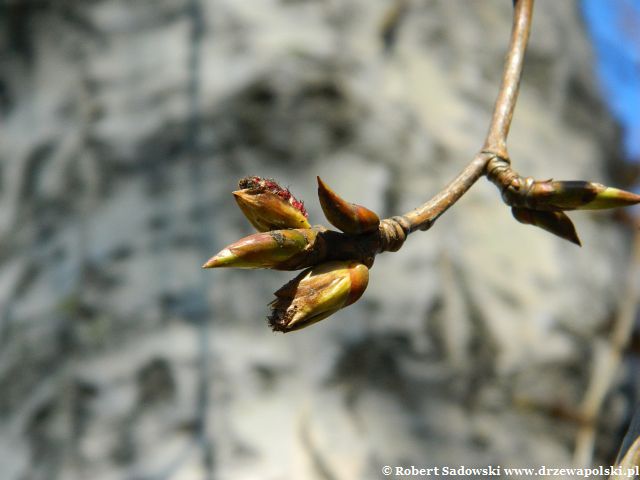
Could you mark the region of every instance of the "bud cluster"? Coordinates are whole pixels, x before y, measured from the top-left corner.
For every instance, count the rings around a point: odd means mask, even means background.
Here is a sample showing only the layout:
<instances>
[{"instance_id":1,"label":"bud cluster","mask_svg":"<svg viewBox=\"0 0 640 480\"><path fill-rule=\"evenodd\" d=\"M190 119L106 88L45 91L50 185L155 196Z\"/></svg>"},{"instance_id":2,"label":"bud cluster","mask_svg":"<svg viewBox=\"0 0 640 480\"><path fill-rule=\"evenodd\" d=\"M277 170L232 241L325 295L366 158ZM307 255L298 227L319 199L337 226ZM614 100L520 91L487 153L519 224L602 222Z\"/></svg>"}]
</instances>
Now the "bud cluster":
<instances>
[{"instance_id":1,"label":"bud cluster","mask_svg":"<svg viewBox=\"0 0 640 480\"><path fill-rule=\"evenodd\" d=\"M303 203L295 198L288 189L282 188L273 180L253 176L242 179L239 183L239 190L233 192L236 202L248 220L260 232L241 239L225 248L206 262L202 268L217 268L226 267L252 269L263 268L282 270L294 270L309 267L275 293L276 299L270 303L272 310L269 321L273 330L285 332L297 330L315 323L352 304L360 298L367 286L372 260L361 261L354 259L323 262L318 260L327 248L324 235L328 230L322 226L310 226ZM365 207L347 202L337 195L318 177L318 193L323 211L330 223L349 236L366 235L377 231L380 221L377 215Z\"/></svg>"},{"instance_id":2,"label":"bud cluster","mask_svg":"<svg viewBox=\"0 0 640 480\"><path fill-rule=\"evenodd\" d=\"M640 203L640 195L603 185L599 183L583 181L557 181L551 180L539 181L529 177L523 178L516 174L508 176L509 182L503 189L503 200L512 207L512 213L515 219L524 224L534 225L580 246L581 244L572 221L564 212L572 210L593 210L623 207Z\"/></svg>"},{"instance_id":3,"label":"bud cluster","mask_svg":"<svg viewBox=\"0 0 640 480\"><path fill-rule=\"evenodd\" d=\"M303 202L295 198L289 190L281 187L273 180L253 176L242 179L239 183L239 190L233 192L236 202L248 220L259 231L227 246L204 264L203 268L219 268L226 267L250 269L304 270L275 293L268 322L275 331L290 332L311 325L354 303L361 297L368 284L369 272L376 252L397 250L414 226L408 217L395 217L381 221L376 213L362 206L345 201L318 177L318 195L321 206L327 220L341 232L331 231L321 225L311 226ZM523 178L511 169L507 161L494 157L493 167L487 169L487 177L501 187L503 200L511 206L514 218L524 224L536 226L578 245L580 241L572 222L565 212L569 210L614 208L640 203L640 195L591 182L579 181L538 181L532 178Z\"/></svg>"}]
</instances>

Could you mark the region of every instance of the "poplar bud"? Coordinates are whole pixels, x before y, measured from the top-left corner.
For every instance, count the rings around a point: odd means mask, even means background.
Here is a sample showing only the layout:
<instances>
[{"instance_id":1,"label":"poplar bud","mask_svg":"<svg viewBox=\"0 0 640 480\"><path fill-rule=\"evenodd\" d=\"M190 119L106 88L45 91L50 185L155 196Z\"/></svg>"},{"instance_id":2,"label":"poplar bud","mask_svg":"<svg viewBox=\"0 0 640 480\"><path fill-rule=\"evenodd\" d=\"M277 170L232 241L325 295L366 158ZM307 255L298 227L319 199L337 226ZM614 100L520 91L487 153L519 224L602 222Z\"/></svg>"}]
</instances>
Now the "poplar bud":
<instances>
[{"instance_id":1,"label":"poplar bud","mask_svg":"<svg viewBox=\"0 0 640 480\"><path fill-rule=\"evenodd\" d=\"M274 331L290 332L309 326L331 315L337 311L355 302L360 298L367 286L369 274L366 266L356 261L331 261L305 270L275 293L276 299L271 303L272 313L269 317L269 323Z\"/></svg>"},{"instance_id":2,"label":"poplar bud","mask_svg":"<svg viewBox=\"0 0 640 480\"><path fill-rule=\"evenodd\" d=\"M525 208L512 207L512 214L517 221L524 224L534 225L575 244L581 247L581 244L573 223L567 215L560 211L551 211L533 210Z\"/></svg>"},{"instance_id":3,"label":"poplar bud","mask_svg":"<svg viewBox=\"0 0 640 480\"><path fill-rule=\"evenodd\" d=\"M357 234L370 233L377 230L380 222L378 215L365 207L347 202L330 189L318 176L318 195L322 209L328 221L343 232L349 234Z\"/></svg>"},{"instance_id":4,"label":"poplar bud","mask_svg":"<svg viewBox=\"0 0 640 480\"><path fill-rule=\"evenodd\" d=\"M318 233L322 230L322 226L308 229L294 229L276 230L250 235L228 246L204 263L203 268L216 268L223 267L255 269L260 268L266 268L280 270L295 270L309 265L308 259L315 254L314 248Z\"/></svg>"},{"instance_id":5,"label":"poplar bud","mask_svg":"<svg viewBox=\"0 0 640 480\"><path fill-rule=\"evenodd\" d=\"M572 210L577 209L588 210L605 209L629 206L640 203L640 195L603 185L599 183L582 181L532 181L532 179L525 179L524 188L526 192L523 206L538 210Z\"/></svg>"},{"instance_id":6,"label":"poplar bud","mask_svg":"<svg viewBox=\"0 0 640 480\"><path fill-rule=\"evenodd\" d=\"M239 207L253 226L259 231L263 232L274 230L293 228L310 228L306 211L302 202L296 199L289 190L281 187L275 181L256 177L246 177L239 181L240 190L234 191L233 194Z\"/></svg>"}]
</instances>

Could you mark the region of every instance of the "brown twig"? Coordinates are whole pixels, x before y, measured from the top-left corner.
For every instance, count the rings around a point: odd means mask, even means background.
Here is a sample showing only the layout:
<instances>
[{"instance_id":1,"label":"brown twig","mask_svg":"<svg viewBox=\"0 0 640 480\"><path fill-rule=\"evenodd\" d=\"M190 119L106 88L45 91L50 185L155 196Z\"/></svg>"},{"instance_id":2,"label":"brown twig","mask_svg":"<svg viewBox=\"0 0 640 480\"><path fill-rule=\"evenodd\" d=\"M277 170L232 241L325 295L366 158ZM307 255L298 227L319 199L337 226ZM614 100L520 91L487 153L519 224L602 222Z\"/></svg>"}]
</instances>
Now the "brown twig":
<instances>
[{"instance_id":1,"label":"brown twig","mask_svg":"<svg viewBox=\"0 0 640 480\"><path fill-rule=\"evenodd\" d=\"M484 174L486 165L496 155L485 151L478 153L462 172L441 191L423 205L403 215L410 225L409 233L418 230L428 230L443 213L460 199L479 178Z\"/></svg>"},{"instance_id":2,"label":"brown twig","mask_svg":"<svg viewBox=\"0 0 640 480\"><path fill-rule=\"evenodd\" d=\"M428 230L440 216L460 199L482 175L509 179L509 162L506 150L506 141L517 98L525 53L530 30L534 0L515 0L512 31L501 83L489 129L482 148L465 168L442 190L424 204L405 214L385 219L380 222L378 230L371 233L354 235L328 230L321 226L295 234L290 231L260 237L259 242L265 245L277 244L280 249L289 237L294 244L293 236L306 245L302 251L284 261L261 263L254 268L270 268L282 270L296 270L314 266L330 260L358 260L367 265L371 265L376 254L387 251L396 251L401 248L409 234L418 230ZM205 269L228 264L229 259L237 255L226 249L205 264ZM252 249L257 239L245 240L243 245L234 247L241 250Z\"/></svg>"},{"instance_id":3,"label":"brown twig","mask_svg":"<svg viewBox=\"0 0 640 480\"><path fill-rule=\"evenodd\" d=\"M501 85L495 105L489 129L482 149L462 172L440 192L424 204L400 217L394 219L404 218L408 227L407 234L417 230L426 230L430 228L440 215L458 201L485 172L488 162L495 158L501 159L508 162L506 143L517 99L522 71L524 58L530 31L534 0L517 0L515 4L511 37L504 68Z\"/></svg>"},{"instance_id":4,"label":"brown twig","mask_svg":"<svg viewBox=\"0 0 640 480\"><path fill-rule=\"evenodd\" d=\"M506 140L508 135L519 90L519 85L522 73L525 52L530 32L533 6L533 0L520 0L515 3L514 18L509 49L506 58L502 83L495 106L492 119L483 150L493 153L502 158L508 159Z\"/></svg>"}]
</instances>

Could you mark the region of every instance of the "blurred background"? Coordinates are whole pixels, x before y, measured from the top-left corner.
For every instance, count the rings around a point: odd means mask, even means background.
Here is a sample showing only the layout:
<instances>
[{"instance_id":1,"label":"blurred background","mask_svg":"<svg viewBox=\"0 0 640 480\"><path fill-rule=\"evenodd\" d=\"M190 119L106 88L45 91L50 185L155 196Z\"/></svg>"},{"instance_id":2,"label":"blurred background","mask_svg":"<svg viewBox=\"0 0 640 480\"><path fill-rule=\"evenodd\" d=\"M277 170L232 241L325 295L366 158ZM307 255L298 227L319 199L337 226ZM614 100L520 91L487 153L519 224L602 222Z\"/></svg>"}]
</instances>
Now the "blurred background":
<instances>
[{"instance_id":1,"label":"blurred background","mask_svg":"<svg viewBox=\"0 0 640 480\"><path fill-rule=\"evenodd\" d=\"M430 198L470 160L483 142L498 87L511 25L511 1L419 0L2 0L0 10L0 478L8 480L367 479L382 477L381 466L583 466L612 464L638 397L638 338L635 329L636 273L629 216L606 212L572 214L583 243L581 248L513 220L495 188L483 179L428 232L412 235L400 252L379 256L361 301L313 327L287 335L272 333L265 322L273 292L295 275L291 272L200 270L204 261L228 244L253 232L230 195L242 176L275 177L305 201L312 224L325 223L314 191L317 174L340 194L385 216L403 213ZM539 1L536 6L530 45L509 145L516 170L536 178L585 179L633 189L640 157L640 6L633 0ZM611 331L631 346L622 357Z\"/></svg>"}]
</instances>

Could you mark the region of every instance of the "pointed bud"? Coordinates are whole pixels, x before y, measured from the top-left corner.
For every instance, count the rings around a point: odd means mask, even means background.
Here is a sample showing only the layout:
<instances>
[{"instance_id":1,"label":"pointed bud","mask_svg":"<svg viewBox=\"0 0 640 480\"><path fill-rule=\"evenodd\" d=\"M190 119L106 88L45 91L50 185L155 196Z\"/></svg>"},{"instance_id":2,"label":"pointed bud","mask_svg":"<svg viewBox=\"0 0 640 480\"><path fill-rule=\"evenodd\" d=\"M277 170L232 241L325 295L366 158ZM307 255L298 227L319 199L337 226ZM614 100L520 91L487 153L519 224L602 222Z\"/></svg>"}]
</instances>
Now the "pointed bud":
<instances>
[{"instance_id":1,"label":"pointed bud","mask_svg":"<svg viewBox=\"0 0 640 480\"><path fill-rule=\"evenodd\" d=\"M312 228L310 229L294 229L278 230L250 235L228 246L204 264L202 268L216 268L223 267L255 269L260 268L265 268L285 270L294 270L307 265L306 257L314 255L313 247L321 228Z\"/></svg>"},{"instance_id":2,"label":"pointed bud","mask_svg":"<svg viewBox=\"0 0 640 480\"><path fill-rule=\"evenodd\" d=\"M512 212L515 219L524 224L534 225L575 244L581 247L581 244L573 223L567 215L560 211L542 211L513 207Z\"/></svg>"},{"instance_id":3,"label":"pointed bud","mask_svg":"<svg viewBox=\"0 0 640 480\"><path fill-rule=\"evenodd\" d=\"M605 209L629 206L640 203L640 195L592 182L578 181L534 181L527 192L525 202L527 207L539 210L568 210L581 209L586 210Z\"/></svg>"},{"instance_id":4,"label":"pointed bud","mask_svg":"<svg viewBox=\"0 0 640 480\"><path fill-rule=\"evenodd\" d=\"M310 228L310 224L305 216L288 202L284 200L279 196L270 192L258 193L254 190L244 189L232 192L236 201L243 212L252 225L259 231L264 232L272 230L295 228Z\"/></svg>"},{"instance_id":5,"label":"pointed bud","mask_svg":"<svg viewBox=\"0 0 640 480\"><path fill-rule=\"evenodd\" d=\"M380 222L378 215L365 207L347 202L330 189L318 176L318 194L322 209L328 221L333 225L342 231L348 234L355 234L370 233L376 231Z\"/></svg>"},{"instance_id":6,"label":"pointed bud","mask_svg":"<svg viewBox=\"0 0 640 480\"><path fill-rule=\"evenodd\" d=\"M369 276L367 266L355 261L332 261L311 268L304 271L291 281L275 292L276 299L271 303L272 313L269 318L270 324L274 331L288 332L300 329L315 323L358 300L366 289Z\"/></svg>"},{"instance_id":7,"label":"pointed bud","mask_svg":"<svg viewBox=\"0 0 640 480\"><path fill-rule=\"evenodd\" d=\"M241 189L233 192L237 203L242 211L253 226L259 231L263 232L274 230L292 228L310 228L306 211L302 202L296 199L289 190L281 187L274 181L257 177L247 177L240 180L239 185Z\"/></svg>"}]
</instances>

